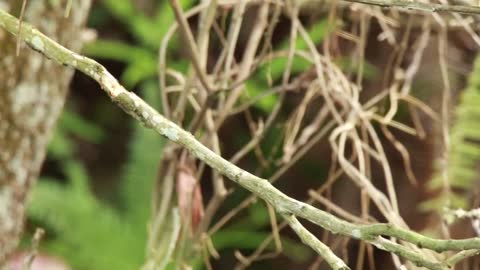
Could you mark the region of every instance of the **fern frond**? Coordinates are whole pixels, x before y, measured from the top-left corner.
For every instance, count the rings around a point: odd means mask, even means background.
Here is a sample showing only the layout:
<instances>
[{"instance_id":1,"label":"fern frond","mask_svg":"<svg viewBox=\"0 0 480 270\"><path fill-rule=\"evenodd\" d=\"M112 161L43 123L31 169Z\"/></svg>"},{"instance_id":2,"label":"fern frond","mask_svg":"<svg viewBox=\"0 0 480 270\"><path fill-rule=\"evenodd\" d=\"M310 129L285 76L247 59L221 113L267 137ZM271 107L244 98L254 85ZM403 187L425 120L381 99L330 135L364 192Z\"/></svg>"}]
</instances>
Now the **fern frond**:
<instances>
[{"instance_id":1,"label":"fern frond","mask_svg":"<svg viewBox=\"0 0 480 270\"><path fill-rule=\"evenodd\" d=\"M455 109L455 119L450 131L450 143L449 147L447 171L449 189L443 189L443 180L440 175L436 175L428 184L429 190L440 190L436 197L422 204L420 208L424 210L441 210L446 206L452 208L463 208L468 207L469 201L469 193L474 187L477 182L479 174L477 168L480 161L480 56L477 56L473 69L470 75L466 89L462 93L459 103ZM448 192L443 191L448 190Z\"/></svg>"},{"instance_id":2,"label":"fern frond","mask_svg":"<svg viewBox=\"0 0 480 270\"><path fill-rule=\"evenodd\" d=\"M47 226L47 238L42 243L42 248L46 249L48 253L63 257L75 269L89 269L93 270L114 269L122 270L137 269L142 263L144 255L144 240L130 224L123 222L117 212L97 200L88 188L87 175L82 165L78 162L70 161L68 166L69 170L75 174L74 179L70 178L68 184L64 185L52 180L45 179L38 182L32 193L28 211L29 217L39 221Z\"/></svg>"},{"instance_id":3,"label":"fern frond","mask_svg":"<svg viewBox=\"0 0 480 270\"><path fill-rule=\"evenodd\" d=\"M83 165L71 156L66 156L61 165L67 179L67 184L62 184L56 179L46 179L38 182L32 193L28 211L29 218L40 222L47 227L47 236L52 235L41 244L50 253L64 258L76 269L83 269L87 266L92 270L116 269L121 270L139 269L144 262L146 241L147 237L146 226L150 211L150 198L152 188L161 154L163 143L161 138L143 127L135 125L133 131L128 157L121 183L121 202L125 207L119 211L104 204L96 198L89 188L89 177ZM153 83L143 88L145 99L152 104L160 104L158 88Z\"/></svg>"}]
</instances>

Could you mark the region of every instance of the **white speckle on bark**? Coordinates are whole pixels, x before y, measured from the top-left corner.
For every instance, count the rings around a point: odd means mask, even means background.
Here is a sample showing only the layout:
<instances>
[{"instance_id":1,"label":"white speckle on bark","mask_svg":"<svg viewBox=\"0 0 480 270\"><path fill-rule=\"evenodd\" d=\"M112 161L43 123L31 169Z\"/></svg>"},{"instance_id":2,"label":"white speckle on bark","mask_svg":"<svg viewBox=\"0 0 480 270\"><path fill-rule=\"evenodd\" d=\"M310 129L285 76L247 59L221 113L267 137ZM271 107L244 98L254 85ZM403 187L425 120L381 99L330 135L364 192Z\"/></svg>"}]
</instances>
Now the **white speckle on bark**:
<instances>
[{"instance_id":1,"label":"white speckle on bark","mask_svg":"<svg viewBox=\"0 0 480 270\"><path fill-rule=\"evenodd\" d=\"M21 83L15 88L17 89L12 89L10 92L10 97L13 102L12 103L12 109L13 113L18 114L27 106L31 105L35 102L36 96L34 92L34 88L31 84L27 83Z\"/></svg>"},{"instance_id":2,"label":"white speckle on bark","mask_svg":"<svg viewBox=\"0 0 480 270\"><path fill-rule=\"evenodd\" d=\"M10 163L10 168L13 172L15 175L16 180L17 178L17 183L20 185L25 185L27 181L27 175L28 177L27 171L21 163L19 159L16 159Z\"/></svg>"},{"instance_id":3,"label":"white speckle on bark","mask_svg":"<svg viewBox=\"0 0 480 270\"><path fill-rule=\"evenodd\" d=\"M157 115L155 115L152 119L153 124L156 125L160 124L162 121L162 120L161 116Z\"/></svg>"},{"instance_id":4,"label":"white speckle on bark","mask_svg":"<svg viewBox=\"0 0 480 270\"><path fill-rule=\"evenodd\" d=\"M132 100L134 101L133 102L135 107L139 107L140 103L136 98Z\"/></svg>"},{"instance_id":5,"label":"white speckle on bark","mask_svg":"<svg viewBox=\"0 0 480 270\"><path fill-rule=\"evenodd\" d=\"M163 133L166 137L172 141L176 141L180 138L179 137L177 130L171 127L167 127L163 129Z\"/></svg>"},{"instance_id":6,"label":"white speckle on bark","mask_svg":"<svg viewBox=\"0 0 480 270\"><path fill-rule=\"evenodd\" d=\"M17 115L17 120L21 122L26 126L24 127L35 128L47 119L49 111L47 109L44 105L53 102L45 99L48 99L49 83L43 82L33 84L26 82L20 84L9 92L10 98L12 100L11 107L13 113ZM32 61L32 65L35 65L35 61Z\"/></svg>"},{"instance_id":7,"label":"white speckle on bark","mask_svg":"<svg viewBox=\"0 0 480 270\"><path fill-rule=\"evenodd\" d=\"M225 168L227 170L226 173L227 177L228 177L234 181L237 182L239 180L238 176L238 172L237 170L232 168L233 169ZM286 212L285 209L285 205L283 205L277 204L278 208L277 209L282 212Z\"/></svg>"},{"instance_id":8,"label":"white speckle on bark","mask_svg":"<svg viewBox=\"0 0 480 270\"><path fill-rule=\"evenodd\" d=\"M359 239L362 237L362 234L360 230L359 229L356 229L352 230L352 237Z\"/></svg>"},{"instance_id":9,"label":"white speckle on bark","mask_svg":"<svg viewBox=\"0 0 480 270\"><path fill-rule=\"evenodd\" d=\"M341 269L345 267L346 266L345 263L344 263L341 261L337 261L336 263L335 261L335 265L334 268L337 269Z\"/></svg>"},{"instance_id":10,"label":"white speckle on bark","mask_svg":"<svg viewBox=\"0 0 480 270\"><path fill-rule=\"evenodd\" d=\"M20 141L15 151L12 155L9 160L6 161L7 170L15 175L14 179L15 179L17 185L22 186L26 184L28 176L28 171L23 161L26 160L26 156L25 156L28 151L30 147L30 141L26 139Z\"/></svg>"},{"instance_id":11,"label":"white speckle on bark","mask_svg":"<svg viewBox=\"0 0 480 270\"><path fill-rule=\"evenodd\" d=\"M93 69L87 68L85 70L86 74L92 77L97 81L100 81L100 75L94 72Z\"/></svg>"},{"instance_id":12,"label":"white speckle on bark","mask_svg":"<svg viewBox=\"0 0 480 270\"><path fill-rule=\"evenodd\" d=\"M32 57L32 59L30 61L29 69L32 70L39 70L44 62L44 58L40 57Z\"/></svg>"},{"instance_id":13,"label":"white speckle on bark","mask_svg":"<svg viewBox=\"0 0 480 270\"><path fill-rule=\"evenodd\" d=\"M76 53L73 53L72 56L76 59L80 61L83 59L82 56Z\"/></svg>"},{"instance_id":14,"label":"white speckle on bark","mask_svg":"<svg viewBox=\"0 0 480 270\"><path fill-rule=\"evenodd\" d=\"M121 86L120 88L118 82L115 77L105 70L103 70L99 77L101 81L101 83L110 94L111 96L115 97L119 95L119 94L123 92ZM98 77L94 73L96 72L92 72L92 76Z\"/></svg>"},{"instance_id":15,"label":"white speckle on bark","mask_svg":"<svg viewBox=\"0 0 480 270\"><path fill-rule=\"evenodd\" d=\"M142 112L142 116L144 119L148 119L149 115L148 112L144 111Z\"/></svg>"},{"instance_id":16,"label":"white speckle on bark","mask_svg":"<svg viewBox=\"0 0 480 270\"><path fill-rule=\"evenodd\" d=\"M3 58L2 57L2 62L7 66L9 66L14 65L15 61L13 60L15 60L12 56L8 55L6 56Z\"/></svg>"},{"instance_id":17,"label":"white speckle on bark","mask_svg":"<svg viewBox=\"0 0 480 270\"><path fill-rule=\"evenodd\" d=\"M40 37L36 36L34 36L31 41L32 46L37 50L41 52L43 52L45 50L45 46L44 43Z\"/></svg>"},{"instance_id":18,"label":"white speckle on bark","mask_svg":"<svg viewBox=\"0 0 480 270\"><path fill-rule=\"evenodd\" d=\"M0 207L0 217L2 220L2 229L6 232L13 230L15 225L14 221L10 218L9 218L11 214L10 213L11 206L10 204L15 201L13 198L12 190L11 189L3 188L5 189L0 189L0 205L3 207Z\"/></svg>"},{"instance_id":19,"label":"white speckle on bark","mask_svg":"<svg viewBox=\"0 0 480 270\"><path fill-rule=\"evenodd\" d=\"M30 127L32 128L36 127L43 121L45 121L46 117L48 117L49 112L43 104L41 104L31 110L33 111L32 112L31 116L30 116L25 119L25 125Z\"/></svg>"}]
</instances>

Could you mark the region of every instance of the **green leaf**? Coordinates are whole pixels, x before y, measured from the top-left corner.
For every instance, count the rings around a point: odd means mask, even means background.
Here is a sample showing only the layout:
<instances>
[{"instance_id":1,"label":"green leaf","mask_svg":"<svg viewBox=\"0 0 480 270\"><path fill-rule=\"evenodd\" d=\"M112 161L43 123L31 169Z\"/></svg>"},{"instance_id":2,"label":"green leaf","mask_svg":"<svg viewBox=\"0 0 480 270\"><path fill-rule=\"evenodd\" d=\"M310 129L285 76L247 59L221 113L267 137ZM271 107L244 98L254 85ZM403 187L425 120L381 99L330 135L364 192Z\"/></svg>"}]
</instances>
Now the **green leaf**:
<instances>
[{"instance_id":1,"label":"green leaf","mask_svg":"<svg viewBox=\"0 0 480 270\"><path fill-rule=\"evenodd\" d=\"M125 84L126 87L131 88L142 81L157 75L157 67L155 61L147 60L143 61L139 59L134 62L126 68L124 72L121 77L121 81Z\"/></svg>"},{"instance_id":2,"label":"green leaf","mask_svg":"<svg viewBox=\"0 0 480 270\"><path fill-rule=\"evenodd\" d=\"M212 241L214 246L217 250L228 249L228 248L252 250L256 249L266 238L270 236L271 232L246 231L225 229L217 232L212 236ZM310 258L313 254L308 247L284 237L281 238L282 243L283 253L291 259L298 262L302 262ZM272 251L276 249L272 241L271 243L267 248L267 250Z\"/></svg>"},{"instance_id":3,"label":"green leaf","mask_svg":"<svg viewBox=\"0 0 480 270\"><path fill-rule=\"evenodd\" d=\"M59 160L69 158L73 156L75 147L71 141L68 137L65 131L59 126L57 126L54 132L51 140L48 145L47 152L50 157L54 159Z\"/></svg>"},{"instance_id":4,"label":"green leaf","mask_svg":"<svg viewBox=\"0 0 480 270\"><path fill-rule=\"evenodd\" d=\"M438 196L433 199L423 202L418 206L418 209L423 212L438 211L443 212L444 207L448 204L450 208L460 208L464 209L468 207L468 201L464 196L453 193L447 194L443 194L440 196Z\"/></svg>"},{"instance_id":5,"label":"green leaf","mask_svg":"<svg viewBox=\"0 0 480 270\"><path fill-rule=\"evenodd\" d=\"M268 88L265 84L259 83L257 81L249 80L245 82L246 93L248 97L249 98L245 98L242 100L249 100L258 96L260 97ZM260 109L265 112L271 112L278 99L275 93L271 93L273 94L266 95L259 99L254 105L256 108Z\"/></svg>"},{"instance_id":6,"label":"green leaf","mask_svg":"<svg viewBox=\"0 0 480 270\"><path fill-rule=\"evenodd\" d=\"M128 19L137 15L136 10L133 5L132 0L102 0L103 5L118 19L127 23L131 20Z\"/></svg>"},{"instance_id":7,"label":"green leaf","mask_svg":"<svg viewBox=\"0 0 480 270\"><path fill-rule=\"evenodd\" d=\"M270 220L267 208L263 202L264 201L260 202L257 201L256 203L251 205L248 210L249 214L249 222L253 224L253 225L257 227L264 226L268 224L270 224Z\"/></svg>"},{"instance_id":8,"label":"green leaf","mask_svg":"<svg viewBox=\"0 0 480 270\"><path fill-rule=\"evenodd\" d=\"M79 114L67 110L62 113L60 120L60 125L64 131L76 136L88 142L95 143L101 143L105 139L106 135L102 128L101 128L94 123L86 120L79 116Z\"/></svg>"},{"instance_id":9,"label":"green leaf","mask_svg":"<svg viewBox=\"0 0 480 270\"><path fill-rule=\"evenodd\" d=\"M288 61L286 56L273 59L270 61L261 65L256 72L253 78L246 82L246 92L249 98L254 97L261 94L269 88L268 81L276 81L281 78L287 66ZM307 31L308 34L312 41L317 44L323 40L335 27L331 25L329 28L328 20L326 19L318 22L311 26ZM277 95L267 95L254 104L254 107L266 112L271 112L278 99ZM311 67L311 62L298 56L294 56L292 61L291 70L292 74L299 73L305 71ZM303 50L307 49L307 44L301 36L297 36L295 43L295 50ZM288 37L276 48L286 50L289 48L289 42Z\"/></svg>"},{"instance_id":10,"label":"green leaf","mask_svg":"<svg viewBox=\"0 0 480 270\"><path fill-rule=\"evenodd\" d=\"M133 46L119 41L99 39L95 41L87 44L86 44L82 52L91 57L104 58L122 62L127 63L138 61L142 61L146 60L149 61L156 62L156 55L150 50L140 47Z\"/></svg>"}]
</instances>

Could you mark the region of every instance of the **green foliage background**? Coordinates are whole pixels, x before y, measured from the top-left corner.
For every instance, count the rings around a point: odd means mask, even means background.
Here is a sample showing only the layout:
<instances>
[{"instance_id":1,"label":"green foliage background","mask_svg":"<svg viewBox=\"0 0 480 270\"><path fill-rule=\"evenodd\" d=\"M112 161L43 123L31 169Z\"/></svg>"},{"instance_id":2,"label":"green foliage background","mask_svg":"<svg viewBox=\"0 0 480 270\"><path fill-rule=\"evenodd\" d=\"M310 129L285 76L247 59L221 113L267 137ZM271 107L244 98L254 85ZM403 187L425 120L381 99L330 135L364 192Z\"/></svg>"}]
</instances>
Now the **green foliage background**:
<instances>
[{"instance_id":1,"label":"green foliage background","mask_svg":"<svg viewBox=\"0 0 480 270\"><path fill-rule=\"evenodd\" d=\"M47 231L47 238L42 242L41 249L48 253L61 256L75 269L103 270L108 269L137 269L144 263L148 221L151 206L150 197L164 143L160 136L130 120L127 125L131 132L128 144L127 160L121 171L120 188L112 188L111 192L117 194L114 204L103 201L96 196L91 188L91 179L83 161L76 157L76 141L80 140L94 145L103 143L112 134L107 134L103 128L86 119L68 108L62 116L58 127L50 144L48 153L49 159L58 163L64 176L63 178L42 177L32 192L28 212L31 223L44 227ZM136 88L148 103L160 110L160 99L157 80L157 49L159 42L174 20L173 15L165 0L160 4L154 16L148 17L135 9L130 0L102 0L100 9L94 9L91 20L94 27L105 22L105 17L110 16L125 26L128 31L135 39L135 46L123 41L99 39L84 48L84 53L91 57L116 61L126 65L120 79L123 84L130 89ZM269 230L261 231L269 222L268 214L264 205L259 202L251 206L249 213L244 221L221 230L212 236L212 242L217 250L234 249L254 250L270 234ZM266 64L248 84L248 95L260 94L266 84L266 78L279 79L286 64L285 59L278 59L270 63ZM288 238L282 238L284 253L292 259L302 261L313 255L309 249ZM312 39L318 41L325 37L326 25L323 21L311 28ZM271 110L277 98L273 96L268 96L255 105L266 112ZM186 71L188 67L185 61L178 59L169 59L179 71ZM294 72L299 72L309 67L296 57L293 68ZM179 38L175 37L170 44L169 51L174 58ZM198 269L203 267L200 258L191 258ZM182 1L183 8L193 5L193 1ZM304 42L297 42L297 46L304 48ZM272 244L268 249L272 250L276 248Z\"/></svg>"},{"instance_id":2,"label":"green foliage background","mask_svg":"<svg viewBox=\"0 0 480 270\"><path fill-rule=\"evenodd\" d=\"M106 132L104 127L87 120L71 108L67 108L61 118L48 151L49 160L57 162L63 177L42 177L33 190L28 210L29 222L46 228L47 236L40 246L43 251L63 257L75 269L99 270L110 269L137 269L144 263L148 221L150 214L150 195L165 142L158 135L129 119L128 123L115 123L125 126L125 131L130 131L125 163L120 170L120 176L118 187L112 187L110 193L115 194L113 202L102 201L92 190L92 182L102 179L92 179L83 161L76 156L78 140L94 145L101 144L114 135ZM166 1L161 1L151 17L134 8L131 0L102 0L98 8L92 9L91 27L100 27L111 20L124 27L132 41L100 39L84 47L84 53L91 57L121 63L124 67L120 80L127 88L136 90L147 102L160 109L160 98L157 80L157 63L159 43L175 19ZM478 59L460 103L456 109L456 121L452 129L450 158L448 172L451 187L463 190L471 189L475 183L476 165L480 159L480 84L480 60ZM214 234L211 240L218 251L235 249L250 250L257 248L264 239L270 235L268 213L263 203L257 202L250 207L246 216ZM262 64L247 82L242 102L263 94L272 81L280 80L287 62L286 58L278 58ZM283 253L292 260L305 261L313 255L309 249L288 237L282 237ZM467 199L459 192L441 193L435 199L424 204L424 209L435 209L450 200L453 207L467 206ZM184 74L188 69L188 63L178 57L179 38L175 36L169 47L169 66ZM324 39L333 28L323 19L309 26L308 32L313 41L317 43ZM277 100L276 95L265 95L254 106L260 113L269 114ZM300 73L310 68L309 62L296 56L292 66L292 73ZM247 195L240 192L232 195L224 204L227 210ZM348 59L336 59L345 72L356 69ZM376 69L366 61L365 78L376 76ZM288 38L274 45L274 49L288 49ZM438 176L430 183L432 189L438 189L443 184ZM307 50L305 42L298 38L295 44L297 50ZM203 268L201 258L191 258L196 269ZM184 8L194 5L194 0L184 0L180 2ZM275 133L276 137L266 141L279 142L280 131ZM269 149L276 145L267 145ZM269 249L274 250L273 244Z\"/></svg>"},{"instance_id":3,"label":"green foliage background","mask_svg":"<svg viewBox=\"0 0 480 270\"><path fill-rule=\"evenodd\" d=\"M147 226L151 205L150 197L164 143L163 139L151 130L146 129L133 121L120 124L131 130L127 153L127 160L120 173L121 177L119 188L111 188L111 192L117 194L114 205L101 201L92 191L90 187L91 180L82 161L75 157L76 151L72 136L93 144L99 144L113 134L106 134L103 129L83 119L75 112L67 111L63 114L49 149L49 158L58 161L66 179L41 179L33 191L28 211L30 219L47 228L47 239L41 243L46 252L62 256L75 269L89 269L93 270L108 269L139 269L145 260L145 251L147 235ZM123 23L141 46L133 46L121 41L100 39L84 47L84 53L92 57L113 60L127 65L120 79L123 84L130 88L136 87L146 101L153 106L160 110L160 97L156 79L156 48L167 28L173 22L173 15L165 2L160 5L154 17L150 19L134 8L130 0L106 0L101 3L101 9L94 9L91 20L93 24L100 24L109 16ZM193 1L183 1L184 6L188 6Z\"/></svg>"}]
</instances>

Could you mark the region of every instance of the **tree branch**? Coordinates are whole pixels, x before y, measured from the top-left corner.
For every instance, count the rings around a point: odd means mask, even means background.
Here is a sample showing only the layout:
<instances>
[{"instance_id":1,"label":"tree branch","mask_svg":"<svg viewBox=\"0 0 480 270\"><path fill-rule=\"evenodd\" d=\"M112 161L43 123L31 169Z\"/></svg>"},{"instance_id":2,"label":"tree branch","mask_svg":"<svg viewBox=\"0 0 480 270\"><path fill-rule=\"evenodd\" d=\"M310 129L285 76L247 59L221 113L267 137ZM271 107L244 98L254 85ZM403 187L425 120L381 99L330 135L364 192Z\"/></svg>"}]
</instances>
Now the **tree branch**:
<instances>
[{"instance_id":1,"label":"tree branch","mask_svg":"<svg viewBox=\"0 0 480 270\"><path fill-rule=\"evenodd\" d=\"M199 142L194 136L160 114L135 94L126 90L102 65L95 61L71 51L60 45L26 23L23 23L19 38L26 42L32 49L61 64L75 68L97 81L105 92L126 112L142 123L146 127L154 130L168 139L186 148L190 153L210 166L226 177L250 191L273 206L278 213L286 217L293 217L287 220L293 228L300 228L292 215L305 219L333 233L351 237L368 242L385 250L396 254L421 266L431 269L447 269L448 265L444 262L431 261L401 245L391 242L379 241L380 236L391 237L439 252L445 251L480 250L480 238L472 238L460 240L443 240L430 238L412 231L385 224L358 225L342 220L331 214L305 203L289 197L273 186L268 180L260 178L238 167L215 153ZM0 26L14 35L18 33L19 23L17 19L0 9ZM310 236L299 234L302 240L308 243L314 243ZM318 243L310 245L318 247Z\"/></svg>"},{"instance_id":2,"label":"tree branch","mask_svg":"<svg viewBox=\"0 0 480 270\"><path fill-rule=\"evenodd\" d=\"M434 3L430 3L420 2L416 0L353 0L341 0L347 2L366 4L368 5L379 6L385 8L401 8L418 11L438 13L441 12L458 13L476 15L480 14L480 7L475 6L461 5L446 5Z\"/></svg>"}]
</instances>

